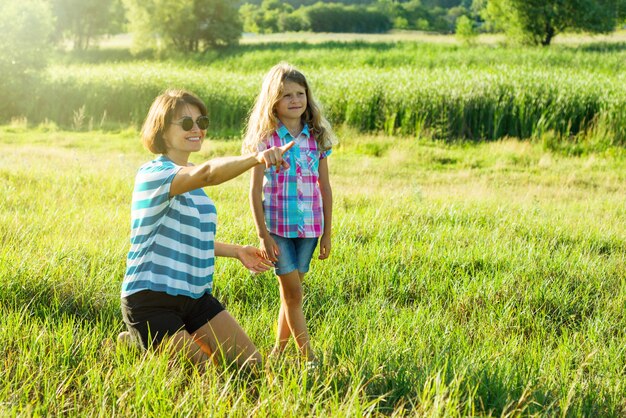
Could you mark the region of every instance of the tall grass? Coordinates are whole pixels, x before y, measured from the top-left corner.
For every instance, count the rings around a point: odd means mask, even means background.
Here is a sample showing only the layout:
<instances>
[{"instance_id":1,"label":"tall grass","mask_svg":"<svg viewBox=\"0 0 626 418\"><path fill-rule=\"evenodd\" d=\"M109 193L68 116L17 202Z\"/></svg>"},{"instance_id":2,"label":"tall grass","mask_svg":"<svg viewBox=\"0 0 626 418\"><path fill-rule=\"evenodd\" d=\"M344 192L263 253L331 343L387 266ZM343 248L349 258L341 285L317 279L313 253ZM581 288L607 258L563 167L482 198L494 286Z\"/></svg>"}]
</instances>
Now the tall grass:
<instances>
[{"instance_id":1,"label":"tall grass","mask_svg":"<svg viewBox=\"0 0 626 418\"><path fill-rule=\"evenodd\" d=\"M319 375L303 374L292 347L286 361L253 378L228 368L216 368L203 375L161 353L141 353L104 343L122 329L118 298L128 243L129 201L135 169L149 157L140 147L134 131L118 134L96 131L85 133L4 127L0 129L0 234L3 243L0 252L0 410L3 415L111 415L358 416L362 415L497 416L541 415L582 416L622 416L626 411L626 351L626 268L626 213L624 209L626 155L618 149L577 158L549 152L538 142L497 141L493 143L444 145L422 139L364 136L346 130L330 164L335 199L333 251L330 261L315 261L305 283L305 306L314 348L324 361ZM278 304L277 281L269 274L252 276L231 260L218 259L215 291L265 354L272 348ZM218 206L220 241L256 244L246 193L248 176L207 190ZM237 141L209 140L195 160L239 152Z\"/></svg>"},{"instance_id":2,"label":"tall grass","mask_svg":"<svg viewBox=\"0 0 626 418\"><path fill-rule=\"evenodd\" d=\"M357 43L296 44L244 46L191 59L156 61L127 60L86 63L76 59L52 66L39 85L31 86L22 107L22 115L36 124L47 119L65 127L73 127L76 113L83 111L84 127L107 128L129 123L137 125L143 120L147 106L160 91L171 86L188 88L198 93L209 105L217 136L238 136L260 86L262 75L276 62L286 59L300 66L309 77L334 125L344 125L361 131L452 139L491 140L504 137L539 138L545 135L570 141L591 141L608 145L624 144L626 137L626 97L624 73L621 69L626 53L622 44L610 45L594 44L577 47L557 47L549 49L517 48L507 49L485 46L466 48L455 46L412 43L371 44Z\"/></svg>"}]
</instances>

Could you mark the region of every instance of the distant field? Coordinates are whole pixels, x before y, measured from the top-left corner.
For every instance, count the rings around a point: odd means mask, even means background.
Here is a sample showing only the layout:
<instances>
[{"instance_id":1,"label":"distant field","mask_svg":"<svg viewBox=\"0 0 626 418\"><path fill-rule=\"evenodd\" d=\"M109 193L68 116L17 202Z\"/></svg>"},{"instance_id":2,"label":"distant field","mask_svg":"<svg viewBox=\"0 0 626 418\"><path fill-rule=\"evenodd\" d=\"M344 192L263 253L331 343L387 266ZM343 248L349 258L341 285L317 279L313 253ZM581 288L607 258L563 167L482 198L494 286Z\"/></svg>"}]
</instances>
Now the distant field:
<instances>
[{"instance_id":1,"label":"distant field","mask_svg":"<svg viewBox=\"0 0 626 418\"><path fill-rule=\"evenodd\" d=\"M287 33L265 34L259 34L245 33L239 42L244 45L253 44L284 42L302 42L311 43L364 41L369 42L390 42L407 41L452 44L461 44L454 35L446 35L415 31L391 31L390 33L382 34L332 33L291 32ZM616 43L626 42L626 31L622 30L611 34L601 35L577 34L573 33L557 35L554 39L554 44L577 45L601 42ZM132 34L120 34L102 39L99 44L101 48L129 48L132 42ZM506 41L503 35L482 34L477 37L476 42L483 44L496 44Z\"/></svg>"},{"instance_id":2,"label":"distant field","mask_svg":"<svg viewBox=\"0 0 626 418\"><path fill-rule=\"evenodd\" d=\"M539 142L509 140L474 144L444 144L423 139L364 135L352 130L340 130L341 143L330 159L334 198L334 233L332 258L325 262L314 261L305 285L305 306L314 348L324 360L319 376L304 378L292 351L286 364L251 378L218 367L201 377L162 354L141 354L104 343L122 329L118 298L128 244L130 196L135 169L150 156L141 149L136 130L67 132L45 124L33 130L18 124L0 127L0 232L0 415L13 416L224 416L362 416L366 415L483 416L624 416L626 385L626 155L621 147L576 158L550 152ZM219 259L217 265L216 292L266 355L271 348L278 305L278 286L270 274L253 277L233 262ZM246 196L247 175L224 185L206 189L218 206L219 240L256 244ZM209 140L194 161L238 152L239 141Z\"/></svg>"},{"instance_id":3,"label":"distant field","mask_svg":"<svg viewBox=\"0 0 626 418\"><path fill-rule=\"evenodd\" d=\"M241 40L241 44L254 44L270 42L297 42L320 43L332 41L349 42L355 41L378 42L389 42L408 41L434 43L457 44L462 44L454 35L447 35L416 31L393 31L385 34L361 34L351 33L347 34L337 33L300 33L296 32L290 33L264 34L245 34ZM626 29L605 35L597 35L569 33L557 35L552 42L556 45L576 45L603 42L626 42ZM505 42L504 35L482 34L476 38L476 43L487 44L495 44Z\"/></svg>"}]
</instances>

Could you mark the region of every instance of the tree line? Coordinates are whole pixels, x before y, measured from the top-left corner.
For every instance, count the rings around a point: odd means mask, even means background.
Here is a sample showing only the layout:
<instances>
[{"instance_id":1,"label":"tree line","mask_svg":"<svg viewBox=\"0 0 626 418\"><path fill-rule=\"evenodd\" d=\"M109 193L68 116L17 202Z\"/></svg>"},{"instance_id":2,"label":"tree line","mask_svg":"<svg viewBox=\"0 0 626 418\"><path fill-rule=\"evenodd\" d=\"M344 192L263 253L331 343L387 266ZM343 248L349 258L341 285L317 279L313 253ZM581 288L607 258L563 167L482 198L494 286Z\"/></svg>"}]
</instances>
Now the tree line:
<instances>
[{"instance_id":1,"label":"tree line","mask_svg":"<svg viewBox=\"0 0 626 418\"><path fill-rule=\"evenodd\" d=\"M374 0L336 0L332 3L307 0L280 1L276 0L248 0L240 5L240 16L243 21L244 32L269 33L292 31L335 32L358 32L377 33L395 29L417 30L444 33L458 33L469 38L480 32L504 32L511 41L524 44L549 45L556 34L566 31L579 31L595 33L608 33L624 22L626 15L626 0Z\"/></svg>"},{"instance_id":2,"label":"tree line","mask_svg":"<svg viewBox=\"0 0 626 418\"><path fill-rule=\"evenodd\" d=\"M623 23L626 16L626 0L333 0L329 1L309 0L93 0L3 0L3 8L16 10L36 7L44 10L36 15L45 20L42 25L50 31L42 40L57 45L69 45L78 51L92 47L100 36L126 32L133 32L135 50L173 48L183 52L194 52L237 43L243 32L268 33L297 31L383 33L393 29L417 30L444 33L459 32L466 37L481 32L504 32L512 40L526 44L549 45L554 37L563 31L610 32ZM0 29L11 27L10 14L0 15Z\"/></svg>"},{"instance_id":3,"label":"tree line","mask_svg":"<svg viewBox=\"0 0 626 418\"><path fill-rule=\"evenodd\" d=\"M208 49L236 44L244 32L267 33L291 31L380 33L395 29L418 30L457 34L469 38L480 32L505 32L510 39L526 44L549 45L555 36L565 31L583 31L606 34L625 22L626 15L626 0L337 0L327 1L305 0L76 0L1 0L0 8L0 68L5 76L36 72L45 61L45 52L55 45L81 50L92 48L100 36L112 34L132 32L135 51L171 49L182 53L201 52Z\"/></svg>"}]
</instances>

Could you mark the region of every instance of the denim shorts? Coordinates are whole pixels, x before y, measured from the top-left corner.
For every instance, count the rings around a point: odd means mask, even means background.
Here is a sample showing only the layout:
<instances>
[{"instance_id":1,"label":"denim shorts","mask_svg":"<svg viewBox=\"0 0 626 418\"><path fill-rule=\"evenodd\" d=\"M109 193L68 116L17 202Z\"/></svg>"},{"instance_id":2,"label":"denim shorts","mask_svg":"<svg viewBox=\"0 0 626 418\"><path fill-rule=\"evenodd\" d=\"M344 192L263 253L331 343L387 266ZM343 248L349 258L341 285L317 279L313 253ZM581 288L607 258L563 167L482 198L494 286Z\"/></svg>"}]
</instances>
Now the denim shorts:
<instances>
[{"instance_id":1,"label":"denim shorts","mask_svg":"<svg viewBox=\"0 0 626 418\"><path fill-rule=\"evenodd\" d=\"M270 234L278 246L280 253L278 257L278 261L275 266L275 271L277 275L282 275L297 270L301 273L308 273L310 261L317 245L318 238L287 238L273 234Z\"/></svg>"}]
</instances>

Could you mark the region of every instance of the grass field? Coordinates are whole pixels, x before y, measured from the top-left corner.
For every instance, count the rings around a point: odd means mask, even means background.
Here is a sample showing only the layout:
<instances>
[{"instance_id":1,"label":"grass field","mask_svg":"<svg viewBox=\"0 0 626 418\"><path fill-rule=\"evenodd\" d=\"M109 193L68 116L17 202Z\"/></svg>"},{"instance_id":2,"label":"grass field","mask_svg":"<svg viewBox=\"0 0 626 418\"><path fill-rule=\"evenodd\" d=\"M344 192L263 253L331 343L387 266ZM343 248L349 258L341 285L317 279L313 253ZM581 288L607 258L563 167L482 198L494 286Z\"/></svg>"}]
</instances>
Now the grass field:
<instances>
[{"instance_id":1,"label":"grass field","mask_svg":"<svg viewBox=\"0 0 626 418\"><path fill-rule=\"evenodd\" d=\"M365 135L349 129L340 130L341 142L330 162L335 199L333 254L327 262L314 261L305 288L305 306L314 348L324 360L319 374L304 376L292 350L286 363L254 378L228 368L215 368L202 376L162 354L137 352L104 343L122 329L118 298L128 248L130 194L136 168L151 157L141 149L136 130L69 132L47 125L27 127L18 124L0 127L0 324L0 416L203 416L354 416L367 415L470 416L625 416L626 400L626 151L613 147L575 157L548 150L541 141L507 140L473 144L432 142L427 139ZM216 293L266 355L272 345L278 304L278 286L271 274L252 276L230 260L217 260ZM246 196L248 175L207 190L218 206L218 239L228 242L256 244ZM209 140L194 161L239 151L238 141Z\"/></svg>"}]
</instances>

